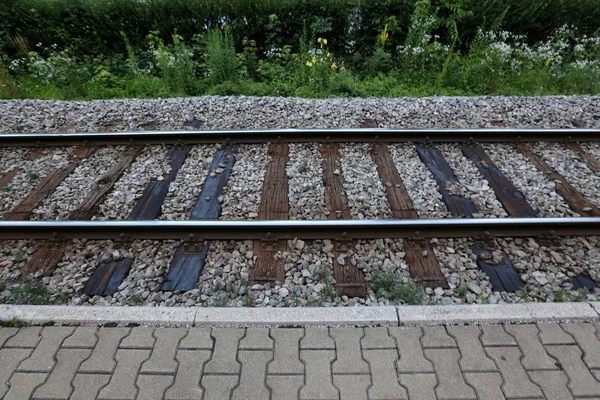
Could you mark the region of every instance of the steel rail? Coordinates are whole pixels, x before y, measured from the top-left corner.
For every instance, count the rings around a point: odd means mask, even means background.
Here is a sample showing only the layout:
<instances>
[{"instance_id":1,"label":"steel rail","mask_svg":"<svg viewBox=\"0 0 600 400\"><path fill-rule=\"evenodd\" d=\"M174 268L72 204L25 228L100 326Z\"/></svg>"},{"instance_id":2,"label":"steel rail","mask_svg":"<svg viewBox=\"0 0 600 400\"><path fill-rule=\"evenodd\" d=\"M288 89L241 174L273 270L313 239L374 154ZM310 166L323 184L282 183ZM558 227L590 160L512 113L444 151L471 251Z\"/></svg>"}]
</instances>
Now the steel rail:
<instances>
[{"instance_id":1,"label":"steel rail","mask_svg":"<svg viewBox=\"0 0 600 400\"><path fill-rule=\"evenodd\" d=\"M519 129L515 128L497 129L432 129L378 128L316 129L260 129L238 130L184 130L121 132L40 133L16 133L0 134L0 146L53 146L90 145L157 144L248 143L281 142L468 142L495 142L570 141L600 141L600 129Z\"/></svg>"},{"instance_id":2,"label":"steel rail","mask_svg":"<svg viewBox=\"0 0 600 400\"><path fill-rule=\"evenodd\" d=\"M262 239L266 241L298 238L303 239L328 239L341 240L385 238L419 238L488 237L574 236L600 235L600 218L525 218L431 219L409 220L316 220L303 221L295 220L213 221L53 221L49 222L31 221L0 221L0 239L75 239L79 238L123 240L144 239L157 240L172 239L195 240L213 239L236 240Z\"/></svg>"}]
</instances>

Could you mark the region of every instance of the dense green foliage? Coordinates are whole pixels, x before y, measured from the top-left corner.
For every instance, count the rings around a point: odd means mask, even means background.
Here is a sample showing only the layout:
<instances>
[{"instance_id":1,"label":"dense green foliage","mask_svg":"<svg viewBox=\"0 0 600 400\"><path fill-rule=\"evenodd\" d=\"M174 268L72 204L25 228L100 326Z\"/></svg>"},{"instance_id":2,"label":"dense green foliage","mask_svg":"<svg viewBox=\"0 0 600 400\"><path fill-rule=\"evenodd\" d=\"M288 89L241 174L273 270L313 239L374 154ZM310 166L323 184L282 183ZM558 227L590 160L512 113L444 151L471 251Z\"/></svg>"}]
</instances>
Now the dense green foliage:
<instances>
[{"instance_id":1,"label":"dense green foliage","mask_svg":"<svg viewBox=\"0 0 600 400\"><path fill-rule=\"evenodd\" d=\"M575 94L600 93L600 0L532 0L525 2L505 0L111 0L0 0L0 98L50 98L73 99L183 96L209 94L323 97L334 96L415 96L437 94Z\"/></svg>"}]
</instances>

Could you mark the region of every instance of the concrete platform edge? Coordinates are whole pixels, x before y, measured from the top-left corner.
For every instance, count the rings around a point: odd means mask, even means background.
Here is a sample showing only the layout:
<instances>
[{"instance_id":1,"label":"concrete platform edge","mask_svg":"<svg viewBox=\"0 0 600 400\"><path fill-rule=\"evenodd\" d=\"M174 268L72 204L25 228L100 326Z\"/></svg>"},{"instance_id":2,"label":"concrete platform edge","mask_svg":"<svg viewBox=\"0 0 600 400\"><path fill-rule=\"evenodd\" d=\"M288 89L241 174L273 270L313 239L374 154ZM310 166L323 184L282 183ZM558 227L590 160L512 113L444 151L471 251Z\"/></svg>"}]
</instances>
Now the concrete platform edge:
<instances>
[{"instance_id":1,"label":"concrete platform edge","mask_svg":"<svg viewBox=\"0 0 600 400\"><path fill-rule=\"evenodd\" d=\"M35 325L55 324L60 325L105 325L110 324L123 325L134 324L154 326L168 325L177 326L216 326L249 327L257 326L272 327L305 326L412 326L474 324L515 323L579 321L600 321L600 302L582 302L580 303L541 303L486 305L413 306L392 307L280 308L173 308L151 307L102 307L54 306L0 305L0 321L9 323L14 319Z\"/></svg>"}]
</instances>

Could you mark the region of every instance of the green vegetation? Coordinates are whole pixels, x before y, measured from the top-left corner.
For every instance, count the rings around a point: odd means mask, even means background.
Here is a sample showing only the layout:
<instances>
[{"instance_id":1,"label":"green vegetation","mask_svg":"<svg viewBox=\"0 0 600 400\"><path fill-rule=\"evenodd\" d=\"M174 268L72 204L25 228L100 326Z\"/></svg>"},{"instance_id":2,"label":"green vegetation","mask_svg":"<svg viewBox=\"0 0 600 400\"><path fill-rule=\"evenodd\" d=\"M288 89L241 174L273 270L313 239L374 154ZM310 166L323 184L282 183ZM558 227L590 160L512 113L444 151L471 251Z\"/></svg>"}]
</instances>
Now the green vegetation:
<instances>
[{"instance_id":1,"label":"green vegetation","mask_svg":"<svg viewBox=\"0 0 600 400\"><path fill-rule=\"evenodd\" d=\"M457 95L528 95L600 93L600 8L597 0L533 0L526 2L503 0L362 0L358 2L343 0L146 0L0 0L0 98L78 99L187 96L208 94L229 95L259 95L318 97Z\"/></svg>"},{"instance_id":2,"label":"green vegetation","mask_svg":"<svg viewBox=\"0 0 600 400\"><path fill-rule=\"evenodd\" d=\"M6 283L2 280L0 280L0 292L3 292L6 288Z\"/></svg>"},{"instance_id":3,"label":"green vegetation","mask_svg":"<svg viewBox=\"0 0 600 400\"><path fill-rule=\"evenodd\" d=\"M398 279L394 273L388 272L384 273L374 273L371 278L372 287L375 294L378 298L381 297L396 301L400 301L405 304L412 305L418 305L423 303L425 296L424 287L421 285L414 282L403 283Z\"/></svg>"},{"instance_id":4,"label":"green vegetation","mask_svg":"<svg viewBox=\"0 0 600 400\"><path fill-rule=\"evenodd\" d=\"M30 305L46 305L51 304L51 293L45 285L39 282L27 282L17 287L13 287L10 292L9 302L13 304Z\"/></svg>"}]
</instances>

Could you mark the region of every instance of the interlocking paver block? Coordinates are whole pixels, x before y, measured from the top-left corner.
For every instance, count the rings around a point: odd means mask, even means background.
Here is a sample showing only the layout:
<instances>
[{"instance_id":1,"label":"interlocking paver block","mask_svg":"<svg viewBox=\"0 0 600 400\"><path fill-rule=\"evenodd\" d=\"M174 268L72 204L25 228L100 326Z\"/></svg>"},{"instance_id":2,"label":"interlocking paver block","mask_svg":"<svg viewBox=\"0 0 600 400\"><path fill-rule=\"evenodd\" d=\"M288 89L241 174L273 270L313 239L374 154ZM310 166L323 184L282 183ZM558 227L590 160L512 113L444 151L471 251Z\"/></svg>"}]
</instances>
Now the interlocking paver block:
<instances>
[{"instance_id":1,"label":"interlocking paver block","mask_svg":"<svg viewBox=\"0 0 600 400\"><path fill-rule=\"evenodd\" d=\"M0 327L0 350L2 347L8 340L9 339L17 334L19 330L18 328L2 327Z\"/></svg>"},{"instance_id":2,"label":"interlocking paver block","mask_svg":"<svg viewBox=\"0 0 600 400\"><path fill-rule=\"evenodd\" d=\"M108 385L101 390L98 399L108 400L117 399L135 399L138 391L136 385L136 381L141 364L150 356L150 350L119 349L115 356L117 363L115 370Z\"/></svg>"},{"instance_id":3,"label":"interlocking paver block","mask_svg":"<svg viewBox=\"0 0 600 400\"><path fill-rule=\"evenodd\" d=\"M435 388L437 384L437 379L434 373L424 373L420 374L400 374L400 383L407 388L409 397L410 399L427 400L437 400L435 392Z\"/></svg>"},{"instance_id":4,"label":"interlocking paver block","mask_svg":"<svg viewBox=\"0 0 600 400\"><path fill-rule=\"evenodd\" d=\"M268 366L268 374L304 374L304 364L300 361L299 354L299 342L304 334L304 330L300 328L293 328L285 329L271 329L270 334L274 341L274 357Z\"/></svg>"},{"instance_id":5,"label":"interlocking paver block","mask_svg":"<svg viewBox=\"0 0 600 400\"><path fill-rule=\"evenodd\" d=\"M588 367L589 368L600 368L600 342L596 334L596 326L592 324L576 323L571 324L563 324L562 328L567 332L574 337L577 343L584 352L583 360Z\"/></svg>"},{"instance_id":6,"label":"interlocking paver block","mask_svg":"<svg viewBox=\"0 0 600 400\"><path fill-rule=\"evenodd\" d=\"M20 373L16 372L12 377L10 381L10 389L3 400L20 400L29 399L36 388L44 382L48 374L46 373Z\"/></svg>"},{"instance_id":7,"label":"interlocking paver block","mask_svg":"<svg viewBox=\"0 0 600 400\"><path fill-rule=\"evenodd\" d=\"M191 328L187 330L187 334L179 343L179 349L198 350L212 350L213 345L213 341L210 335L211 329L209 328Z\"/></svg>"},{"instance_id":8,"label":"interlocking paver block","mask_svg":"<svg viewBox=\"0 0 600 400\"><path fill-rule=\"evenodd\" d=\"M368 400L367 394L367 390L371 383L371 378L367 375L333 375L333 384L340 390L340 398L344 400Z\"/></svg>"},{"instance_id":9,"label":"interlocking paver block","mask_svg":"<svg viewBox=\"0 0 600 400\"><path fill-rule=\"evenodd\" d=\"M335 357L335 351L331 350L300 350L300 359L304 362L306 371L305 380L305 384L300 390L300 399L317 399L321 400L338 399L339 395L337 389L333 386L332 379L331 364Z\"/></svg>"},{"instance_id":10,"label":"interlocking paver block","mask_svg":"<svg viewBox=\"0 0 600 400\"><path fill-rule=\"evenodd\" d=\"M86 348L93 349L98 341L97 333L98 329L97 327L92 327L80 326L75 328L75 332L70 336L66 338L61 347L64 348Z\"/></svg>"},{"instance_id":11,"label":"interlocking paver block","mask_svg":"<svg viewBox=\"0 0 600 400\"><path fill-rule=\"evenodd\" d=\"M171 400L196 399L202 398L203 390L200 386L200 381L202 376L204 364L209 360L211 354L210 350L178 350L176 358L179 364L174 385L168 389L164 399Z\"/></svg>"},{"instance_id":12,"label":"interlocking paver block","mask_svg":"<svg viewBox=\"0 0 600 400\"><path fill-rule=\"evenodd\" d=\"M480 339L484 346L509 346L513 345L516 346L517 344L513 337L508 334L504 329L504 325L484 325L480 328L482 328L483 333Z\"/></svg>"},{"instance_id":13,"label":"interlocking paver block","mask_svg":"<svg viewBox=\"0 0 600 400\"><path fill-rule=\"evenodd\" d=\"M522 355L520 351L517 347L485 347L486 351L489 356L493 358L499 368L504 381L502 388L504 393L508 397L534 397L541 396L542 392L536 385L531 382L520 361Z\"/></svg>"},{"instance_id":14,"label":"interlocking paver block","mask_svg":"<svg viewBox=\"0 0 600 400\"><path fill-rule=\"evenodd\" d=\"M499 372L471 372L464 374L466 381L475 388L476 393L479 400L504 400L505 398L501 388L503 381Z\"/></svg>"},{"instance_id":15,"label":"interlocking paver block","mask_svg":"<svg viewBox=\"0 0 600 400\"><path fill-rule=\"evenodd\" d=\"M45 383L34 392L33 399L69 399L73 389L71 385L71 382L75 376L77 370L80 365L91 353L91 349L62 349L56 354L57 363Z\"/></svg>"},{"instance_id":16,"label":"interlocking paver block","mask_svg":"<svg viewBox=\"0 0 600 400\"><path fill-rule=\"evenodd\" d=\"M175 358L179 341L185 336L186 332L184 329L176 328L157 328L154 332L156 343L152 352L151 358L142 365L141 373L169 373L174 374L177 370L178 365Z\"/></svg>"},{"instance_id":17,"label":"interlocking paver block","mask_svg":"<svg viewBox=\"0 0 600 400\"><path fill-rule=\"evenodd\" d=\"M334 374L369 374L369 367L362 357L360 345L360 341L363 336L363 331L359 328L330 328L330 335L335 339L337 357L332 366L332 370Z\"/></svg>"},{"instance_id":18,"label":"interlocking paver block","mask_svg":"<svg viewBox=\"0 0 600 400\"><path fill-rule=\"evenodd\" d=\"M10 338L4 345L4 347L29 348L35 348L38 344L41 339L40 334L43 328L38 326L33 327L24 327L19 330L18 334Z\"/></svg>"},{"instance_id":19,"label":"interlocking paver block","mask_svg":"<svg viewBox=\"0 0 600 400\"><path fill-rule=\"evenodd\" d=\"M329 332L328 328L320 327L313 328L306 328L304 331L304 336L300 342L300 349L335 349L335 344L333 339L329 336Z\"/></svg>"},{"instance_id":20,"label":"interlocking paver block","mask_svg":"<svg viewBox=\"0 0 600 400\"><path fill-rule=\"evenodd\" d=\"M422 347L421 348L420 339L423 334L421 328L413 327L393 327L388 329L390 333L396 340L400 356L400 360L398 363L398 370L400 373L411 372L434 372L433 366L429 360L425 359Z\"/></svg>"},{"instance_id":21,"label":"interlocking paver block","mask_svg":"<svg viewBox=\"0 0 600 400\"><path fill-rule=\"evenodd\" d=\"M563 371L531 371L529 374L532 380L541 387L546 400L561 400L574 399L567 387L568 380L567 377Z\"/></svg>"},{"instance_id":22,"label":"interlocking paver block","mask_svg":"<svg viewBox=\"0 0 600 400\"><path fill-rule=\"evenodd\" d=\"M239 385L233 390L232 399L237 399L241 400L250 399L258 400L263 399L269 400L270 396L270 391L265 385L265 379L267 367L267 363L272 359L273 355L272 351L248 351L242 350L238 352L238 357L242 365Z\"/></svg>"},{"instance_id":23,"label":"interlocking paver block","mask_svg":"<svg viewBox=\"0 0 600 400\"><path fill-rule=\"evenodd\" d=\"M213 354L211 359L205 366L205 373L212 374L238 374L240 370L240 365L236 359L238 346L240 340L245 334L244 329L226 328L214 328L212 331L212 335L215 341Z\"/></svg>"},{"instance_id":24,"label":"interlocking paver block","mask_svg":"<svg viewBox=\"0 0 600 400\"><path fill-rule=\"evenodd\" d=\"M5 348L0 350L0 399L4 396L9 389L8 384L9 379L20 363L32 354L32 349Z\"/></svg>"},{"instance_id":25,"label":"interlocking paver block","mask_svg":"<svg viewBox=\"0 0 600 400\"><path fill-rule=\"evenodd\" d=\"M463 372L468 371L496 371L495 363L485 354L483 347L479 339L482 333L478 326L448 326L447 330L450 335L454 337L458 345L461 356L459 364Z\"/></svg>"},{"instance_id":26,"label":"interlocking paver block","mask_svg":"<svg viewBox=\"0 0 600 400\"><path fill-rule=\"evenodd\" d=\"M226 375L208 375L203 377L201 384L205 389L205 394L203 400L220 400L229 399L232 389L238 384L238 376Z\"/></svg>"},{"instance_id":27,"label":"interlocking paver block","mask_svg":"<svg viewBox=\"0 0 600 400\"><path fill-rule=\"evenodd\" d=\"M101 388L107 385L110 380L111 376L110 374L77 374L73 381L74 390L71 396L70 400L88 400L96 398Z\"/></svg>"},{"instance_id":28,"label":"interlocking paver block","mask_svg":"<svg viewBox=\"0 0 600 400\"><path fill-rule=\"evenodd\" d=\"M422 347L425 348L456 348L457 345L453 338L447 333L445 326L429 326L423 328L424 334L421 339Z\"/></svg>"},{"instance_id":29,"label":"interlocking paver block","mask_svg":"<svg viewBox=\"0 0 600 400\"><path fill-rule=\"evenodd\" d=\"M267 375L267 385L271 390L273 400L299 400L299 390L304 382L304 377L300 375Z\"/></svg>"},{"instance_id":30,"label":"interlocking paver block","mask_svg":"<svg viewBox=\"0 0 600 400\"><path fill-rule=\"evenodd\" d=\"M540 332L539 338L543 345L570 344L575 344L575 341L572 336L568 334L563 330L559 324L555 323L541 323L537 325Z\"/></svg>"},{"instance_id":31,"label":"interlocking paver block","mask_svg":"<svg viewBox=\"0 0 600 400\"><path fill-rule=\"evenodd\" d=\"M155 329L147 327L133 327L129 335L122 340L119 345L119 348L126 349L153 349L155 344L155 339L153 335Z\"/></svg>"},{"instance_id":32,"label":"interlocking paver block","mask_svg":"<svg viewBox=\"0 0 600 400\"><path fill-rule=\"evenodd\" d=\"M458 349L425 349L425 355L434 365L439 384L436 388L436 393L439 399L475 399L476 395L472 388L466 384L460 370L458 362L460 358L460 354Z\"/></svg>"},{"instance_id":33,"label":"interlocking paver block","mask_svg":"<svg viewBox=\"0 0 600 400\"><path fill-rule=\"evenodd\" d=\"M514 337L518 344L523 354L523 358L521 359L521 363L526 370L552 369L556 369L555 360L548 356L538 337L539 332L536 325L532 324L522 324L520 325L508 325L505 327L508 333Z\"/></svg>"},{"instance_id":34,"label":"interlocking paver block","mask_svg":"<svg viewBox=\"0 0 600 400\"><path fill-rule=\"evenodd\" d=\"M137 385L139 388L139 392L136 400L155 400L162 399L166 389L173 383L173 376L169 375L140 375L137 380Z\"/></svg>"},{"instance_id":35,"label":"interlocking paver block","mask_svg":"<svg viewBox=\"0 0 600 400\"><path fill-rule=\"evenodd\" d=\"M269 328L248 328L246 331L246 335L240 342L239 350L272 350L274 347L273 340L269 335Z\"/></svg>"},{"instance_id":36,"label":"interlocking paver block","mask_svg":"<svg viewBox=\"0 0 600 400\"><path fill-rule=\"evenodd\" d=\"M64 339L74 332L74 327L47 327L42 330L41 335L42 339L30 357L26 360L22 362L18 369L21 372L50 372L53 368L56 362L54 358Z\"/></svg>"},{"instance_id":37,"label":"interlocking paver block","mask_svg":"<svg viewBox=\"0 0 600 400\"><path fill-rule=\"evenodd\" d=\"M368 327L364 329L364 336L361 340L361 347L364 349L395 349L396 345L395 340L390 336L386 327Z\"/></svg>"},{"instance_id":38,"label":"interlocking paver block","mask_svg":"<svg viewBox=\"0 0 600 400\"><path fill-rule=\"evenodd\" d=\"M212 350L213 346L213 340L211 336L211 328L189 328L187 334L181 341L179 345L179 349L209 350Z\"/></svg>"},{"instance_id":39,"label":"interlocking paver block","mask_svg":"<svg viewBox=\"0 0 600 400\"><path fill-rule=\"evenodd\" d=\"M370 365L372 385L368 390L369 399L407 399L408 397L405 389L399 384L396 372L396 363L398 356L396 350L364 350L363 355Z\"/></svg>"},{"instance_id":40,"label":"interlocking paver block","mask_svg":"<svg viewBox=\"0 0 600 400\"><path fill-rule=\"evenodd\" d=\"M106 328L102 327L97 331L98 341L90 358L83 363L78 371L81 373L112 373L115 367L115 362L114 357L121 340L128 335L130 328Z\"/></svg>"},{"instance_id":41,"label":"interlocking paver block","mask_svg":"<svg viewBox=\"0 0 600 400\"><path fill-rule=\"evenodd\" d=\"M596 396L600 397L600 383L596 381L582 360L582 353L579 347L574 345L560 345L556 346L547 346L546 348L551 355L559 360L563 370L567 375L570 381L569 387L575 396Z\"/></svg>"}]
</instances>

